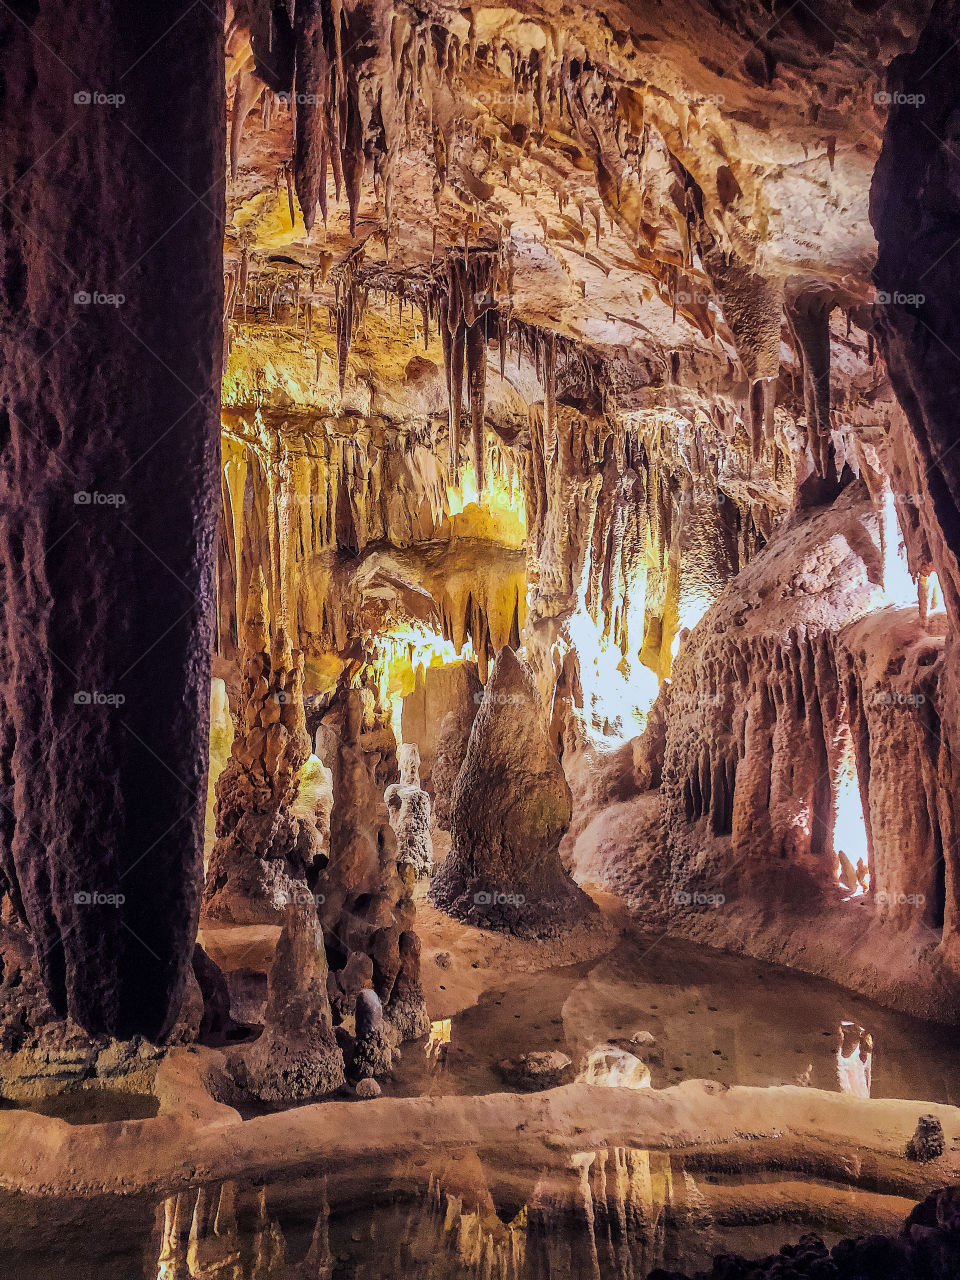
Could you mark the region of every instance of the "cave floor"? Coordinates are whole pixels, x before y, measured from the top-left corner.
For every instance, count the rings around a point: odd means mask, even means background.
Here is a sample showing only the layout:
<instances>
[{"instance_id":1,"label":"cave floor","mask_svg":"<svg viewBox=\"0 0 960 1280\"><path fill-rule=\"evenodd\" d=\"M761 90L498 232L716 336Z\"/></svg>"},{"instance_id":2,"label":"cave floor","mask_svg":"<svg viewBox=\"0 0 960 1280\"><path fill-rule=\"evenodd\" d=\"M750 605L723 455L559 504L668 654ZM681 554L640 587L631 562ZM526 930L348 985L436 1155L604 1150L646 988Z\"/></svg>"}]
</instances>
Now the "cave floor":
<instances>
[{"instance_id":1,"label":"cave floor","mask_svg":"<svg viewBox=\"0 0 960 1280\"><path fill-rule=\"evenodd\" d=\"M590 887L603 912L602 927L534 944L455 922L431 906L422 892L418 901L418 930L423 946L423 982L434 1031L431 1038L405 1045L391 1077L381 1082L386 1096L477 1095L501 1091L506 1086L496 1064L533 1052L559 1050L579 1065L596 1045L613 1042L647 1063L656 1090L691 1079L760 1087L798 1084L863 1096L960 1104L954 1030L889 1010L834 983L762 961L722 953L693 941L634 926L609 895ZM204 942L220 965L268 969L278 930L267 926L230 926L204 932ZM636 1033L654 1043L630 1043ZM860 1041L872 1047L861 1058Z\"/></svg>"},{"instance_id":2,"label":"cave floor","mask_svg":"<svg viewBox=\"0 0 960 1280\"><path fill-rule=\"evenodd\" d=\"M73 1280L169 1280L187 1274L262 1274L293 1280L379 1280L396 1275L451 1280L474 1274L481 1258L490 1276L643 1277L656 1265L694 1270L723 1249L759 1256L813 1229L826 1238L897 1229L917 1198L960 1177L960 1121L949 1030L898 1015L823 980L635 928L614 901L597 891L601 920L572 935L533 944L452 922L420 898L417 911L432 1039L407 1044L381 1099L361 1102L351 1094L248 1119L218 1100L219 1051L200 1047L172 1050L159 1066L154 1084L159 1114L101 1112L104 1124L78 1110L0 1111L0 1274ZM496 1063L536 1050L560 1049L579 1067L590 1050L608 1041L635 1053L650 1066L652 1089L571 1084L540 1092L509 1092ZM276 930L238 927L206 930L204 942L227 969L269 967ZM930 1166L908 1162L903 1152L921 1111L936 1114L945 1129L947 1152ZM872 1098L865 1098L860 1044L872 1046ZM845 1061L838 1058L842 1024L847 1024ZM532 1248L541 1252L525 1272L522 1259ZM610 1230L585 1230L590 1215ZM183 1270L190 1248L195 1269Z\"/></svg>"}]
</instances>

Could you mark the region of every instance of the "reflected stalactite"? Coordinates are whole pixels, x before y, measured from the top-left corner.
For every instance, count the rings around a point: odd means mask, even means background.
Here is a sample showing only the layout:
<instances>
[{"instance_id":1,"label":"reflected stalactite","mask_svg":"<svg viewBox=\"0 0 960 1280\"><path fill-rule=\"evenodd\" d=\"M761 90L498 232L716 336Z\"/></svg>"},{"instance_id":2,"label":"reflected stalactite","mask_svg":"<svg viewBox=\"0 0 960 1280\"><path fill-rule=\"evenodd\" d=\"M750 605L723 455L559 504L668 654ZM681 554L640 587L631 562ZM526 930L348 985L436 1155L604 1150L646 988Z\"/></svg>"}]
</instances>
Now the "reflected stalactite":
<instances>
[{"instance_id":1,"label":"reflected stalactite","mask_svg":"<svg viewBox=\"0 0 960 1280\"><path fill-rule=\"evenodd\" d=\"M873 1037L867 1030L855 1023L846 1021L840 1024L837 1052L837 1075L841 1092L860 1098L871 1097L872 1078Z\"/></svg>"},{"instance_id":2,"label":"reflected stalactite","mask_svg":"<svg viewBox=\"0 0 960 1280\"><path fill-rule=\"evenodd\" d=\"M573 1156L568 1167L540 1176L529 1200L506 1221L496 1214L483 1187L476 1202L448 1189L434 1173L420 1189L406 1190L363 1211L331 1207L325 1175L313 1187L299 1186L296 1198L316 1214L308 1246L295 1250L275 1216L284 1199L284 1186L239 1189L235 1183L189 1189L167 1198L157 1216L160 1241L157 1280L329 1280L339 1265L355 1280L381 1280L385 1276L402 1275L414 1280L464 1280L467 1275L489 1280L582 1280L616 1275L621 1280L642 1280L653 1267L669 1264L676 1255L676 1233L694 1217L700 1231L709 1231L710 1218L693 1178L684 1172L678 1182L669 1154L629 1148L616 1148Z\"/></svg>"}]
</instances>

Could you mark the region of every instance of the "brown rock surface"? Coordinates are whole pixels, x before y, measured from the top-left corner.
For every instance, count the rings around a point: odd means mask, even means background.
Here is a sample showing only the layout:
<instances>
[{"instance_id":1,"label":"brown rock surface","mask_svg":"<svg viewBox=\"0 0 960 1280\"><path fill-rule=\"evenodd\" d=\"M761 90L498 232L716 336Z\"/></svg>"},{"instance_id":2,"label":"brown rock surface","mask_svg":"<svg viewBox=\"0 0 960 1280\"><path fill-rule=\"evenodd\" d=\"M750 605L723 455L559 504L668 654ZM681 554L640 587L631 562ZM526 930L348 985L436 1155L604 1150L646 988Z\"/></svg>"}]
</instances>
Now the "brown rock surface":
<instances>
[{"instance_id":1,"label":"brown rock surface","mask_svg":"<svg viewBox=\"0 0 960 1280\"><path fill-rule=\"evenodd\" d=\"M331 965L332 999L338 1016L352 1015L358 981L371 986L382 1005L388 1022L392 1021L394 997L398 999L397 1011L408 1035L412 1020L422 1023L425 1013L421 992L415 1017L409 1007L419 975L419 949L406 955L404 936L413 927L415 914L411 895L416 876L412 867L399 865L397 843L377 781L374 759L364 751L362 739L362 700L358 689L347 690L337 710L336 748L330 762L333 773L334 802L331 818L330 862L316 879L320 915ZM402 992L401 974L408 978ZM422 1034L422 1024L413 1034Z\"/></svg>"},{"instance_id":2,"label":"brown rock surface","mask_svg":"<svg viewBox=\"0 0 960 1280\"><path fill-rule=\"evenodd\" d=\"M523 935L535 936L560 932L572 917L593 911L595 905L571 881L559 861L558 846L571 818L570 791L548 736L542 704L531 670L507 647L499 652L471 732L466 756L455 786L451 818L451 850L433 878L430 890L431 901L456 917Z\"/></svg>"},{"instance_id":3,"label":"brown rock surface","mask_svg":"<svg viewBox=\"0 0 960 1280\"><path fill-rule=\"evenodd\" d=\"M430 831L430 798L420 785L419 768L420 759L417 747L412 743L405 743L400 746L398 753L400 781L387 788L384 797L397 840L399 863L409 863L418 879L428 877L433 870L433 849Z\"/></svg>"},{"instance_id":4,"label":"brown rock surface","mask_svg":"<svg viewBox=\"0 0 960 1280\"><path fill-rule=\"evenodd\" d=\"M303 654L292 651L282 625L270 643L264 581L260 571L250 584L243 634L243 675L239 707L240 725L234 738L229 759L217 783L217 842L211 852L204 895L204 914L208 919L243 924L270 923L283 919L288 903L312 900L306 881L322 851L319 829L311 816L292 812L298 795L300 772L310 753L310 741L306 732L303 702Z\"/></svg>"},{"instance_id":5,"label":"brown rock surface","mask_svg":"<svg viewBox=\"0 0 960 1280\"><path fill-rule=\"evenodd\" d=\"M327 989L327 968L323 935L312 906L290 905L285 912L285 919L270 972L263 1034L243 1056L238 1082L263 1101L282 1101L310 1099L331 1092L345 1082L343 1056L335 1038Z\"/></svg>"},{"instance_id":6,"label":"brown rock surface","mask_svg":"<svg viewBox=\"0 0 960 1280\"><path fill-rule=\"evenodd\" d=\"M177 1015L190 967L199 906L217 502L217 421L222 344L222 244L224 229L223 5L130 7L112 0L71 8L42 0L0 13L0 131L5 139L0 166L0 274L4 280L0 317L0 582L5 637L0 663L0 729L3 883L27 921L51 1006L94 1034L162 1036ZM176 57L165 37L177 21Z\"/></svg>"}]
</instances>

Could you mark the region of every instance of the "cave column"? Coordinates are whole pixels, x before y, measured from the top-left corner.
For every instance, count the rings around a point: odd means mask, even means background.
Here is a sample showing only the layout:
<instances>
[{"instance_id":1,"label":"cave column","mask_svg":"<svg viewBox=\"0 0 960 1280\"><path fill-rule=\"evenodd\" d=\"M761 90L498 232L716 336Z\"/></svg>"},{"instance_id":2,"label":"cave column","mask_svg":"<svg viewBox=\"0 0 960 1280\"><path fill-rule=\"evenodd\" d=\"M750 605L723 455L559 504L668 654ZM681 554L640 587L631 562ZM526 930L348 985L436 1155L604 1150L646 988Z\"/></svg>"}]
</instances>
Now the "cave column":
<instances>
[{"instance_id":1,"label":"cave column","mask_svg":"<svg viewBox=\"0 0 960 1280\"><path fill-rule=\"evenodd\" d=\"M959 0L937 0L913 51L896 58L889 69L887 88L892 98L870 196L870 216L879 244L874 278L878 291L874 312L880 346L893 386L912 433L923 495L918 511L952 624L941 679L939 782L945 801L940 818L943 852L931 849L932 875L943 885L944 939L958 957L956 926L960 915L960 861L957 854L958 809L957 722L960 705L960 663L955 632L960 618L960 454L957 448L957 408L960 398L960 106L956 90L960 75L960 48L955 37L960 19Z\"/></svg>"},{"instance_id":2,"label":"cave column","mask_svg":"<svg viewBox=\"0 0 960 1280\"><path fill-rule=\"evenodd\" d=\"M52 1005L91 1032L161 1037L177 1015L195 939L201 877L217 509L225 154L223 4L156 0L147 6L100 0L77 6L35 0L0 9L0 389L0 604L4 616L0 661L0 811L3 884L29 928Z\"/></svg>"}]
</instances>

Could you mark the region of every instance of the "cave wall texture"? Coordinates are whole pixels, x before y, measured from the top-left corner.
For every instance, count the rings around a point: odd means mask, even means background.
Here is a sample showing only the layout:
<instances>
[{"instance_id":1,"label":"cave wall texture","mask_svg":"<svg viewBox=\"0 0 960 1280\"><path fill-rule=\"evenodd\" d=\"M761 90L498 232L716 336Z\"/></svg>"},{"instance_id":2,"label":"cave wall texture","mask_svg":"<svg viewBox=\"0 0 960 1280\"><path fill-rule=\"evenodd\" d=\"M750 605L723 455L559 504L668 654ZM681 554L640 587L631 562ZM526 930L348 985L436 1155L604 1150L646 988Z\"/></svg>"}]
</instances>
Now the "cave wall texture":
<instances>
[{"instance_id":1,"label":"cave wall texture","mask_svg":"<svg viewBox=\"0 0 960 1280\"><path fill-rule=\"evenodd\" d=\"M5 6L0 16L0 131L1 135L0 270L4 303L0 320L0 553L4 639L0 715L3 884L29 927L53 1009L96 1034L161 1036L178 1012L196 933L206 763L214 546L218 504L217 462L224 209L223 6L99 3L68 8L46 1Z\"/></svg>"}]
</instances>

